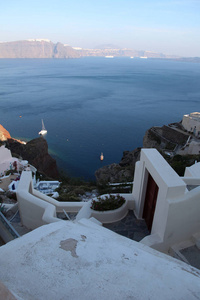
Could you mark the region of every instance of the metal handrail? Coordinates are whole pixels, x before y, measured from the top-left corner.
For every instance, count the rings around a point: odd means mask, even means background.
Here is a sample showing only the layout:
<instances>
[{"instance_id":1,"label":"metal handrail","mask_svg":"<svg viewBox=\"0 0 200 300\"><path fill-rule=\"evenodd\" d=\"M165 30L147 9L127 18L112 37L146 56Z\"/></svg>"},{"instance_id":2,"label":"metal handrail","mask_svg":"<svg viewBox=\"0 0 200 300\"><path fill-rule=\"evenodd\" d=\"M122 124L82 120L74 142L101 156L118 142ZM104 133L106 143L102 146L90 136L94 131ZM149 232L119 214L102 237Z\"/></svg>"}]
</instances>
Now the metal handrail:
<instances>
[{"instance_id":1,"label":"metal handrail","mask_svg":"<svg viewBox=\"0 0 200 300\"><path fill-rule=\"evenodd\" d=\"M0 211L0 220L2 223L11 234L14 238L17 238L21 236L18 234L18 233L6 218Z\"/></svg>"}]
</instances>

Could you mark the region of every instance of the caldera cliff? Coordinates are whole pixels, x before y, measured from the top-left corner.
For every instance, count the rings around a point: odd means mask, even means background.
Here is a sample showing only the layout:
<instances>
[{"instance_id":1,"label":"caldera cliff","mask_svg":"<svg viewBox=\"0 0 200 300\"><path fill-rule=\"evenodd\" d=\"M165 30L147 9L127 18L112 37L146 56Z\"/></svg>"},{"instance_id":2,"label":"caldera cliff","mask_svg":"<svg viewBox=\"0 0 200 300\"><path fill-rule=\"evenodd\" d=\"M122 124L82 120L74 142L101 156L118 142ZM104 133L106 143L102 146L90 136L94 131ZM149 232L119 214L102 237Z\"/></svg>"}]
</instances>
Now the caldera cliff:
<instances>
[{"instance_id":1,"label":"caldera cliff","mask_svg":"<svg viewBox=\"0 0 200 300\"><path fill-rule=\"evenodd\" d=\"M55 44L48 40L44 40L43 39L39 40L26 40L22 41L8 42L0 43L0 58L79 58L81 55L70 46L62 44L63 43L57 43Z\"/></svg>"}]
</instances>

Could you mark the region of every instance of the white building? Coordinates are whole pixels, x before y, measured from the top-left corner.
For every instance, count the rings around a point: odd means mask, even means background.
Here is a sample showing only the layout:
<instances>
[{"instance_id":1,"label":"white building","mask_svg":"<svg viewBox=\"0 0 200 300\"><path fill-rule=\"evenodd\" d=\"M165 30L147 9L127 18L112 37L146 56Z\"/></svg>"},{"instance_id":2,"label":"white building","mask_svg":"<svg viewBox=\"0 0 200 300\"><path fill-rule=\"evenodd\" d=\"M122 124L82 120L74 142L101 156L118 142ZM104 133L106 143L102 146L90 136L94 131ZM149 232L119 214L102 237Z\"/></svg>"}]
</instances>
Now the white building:
<instances>
[{"instance_id":1,"label":"white building","mask_svg":"<svg viewBox=\"0 0 200 300\"><path fill-rule=\"evenodd\" d=\"M5 146L4 145L0 147L0 175L3 176L5 172L12 169L14 170L14 168L13 163L18 169L18 164L16 162L19 160L16 158L12 157L11 153L9 149L5 148Z\"/></svg>"},{"instance_id":2,"label":"white building","mask_svg":"<svg viewBox=\"0 0 200 300\"><path fill-rule=\"evenodd\" d=\"M13 157L12 156L11 151L8 149L4 146L4 145L0 147L0 176L6 175L5 174L6 172L10 170L13 170L17 172L22 171L27 168L29 167L31 170L31 171L35 173L36 172L36 168L35 168L29 164L27 160L17 159L19 158Z\"/></svg>"},{"instance_id":3,"label":"white building","mask_svg":"<svg viewBox=\"0 0 200 300\"><path fill-rule=\"evenodd\" d=\"M200 114L199 112L195 112L183 116L182 124L185 129L189 132L193 133L195 136L200 137Z\"/></svg>"}]
</instances>

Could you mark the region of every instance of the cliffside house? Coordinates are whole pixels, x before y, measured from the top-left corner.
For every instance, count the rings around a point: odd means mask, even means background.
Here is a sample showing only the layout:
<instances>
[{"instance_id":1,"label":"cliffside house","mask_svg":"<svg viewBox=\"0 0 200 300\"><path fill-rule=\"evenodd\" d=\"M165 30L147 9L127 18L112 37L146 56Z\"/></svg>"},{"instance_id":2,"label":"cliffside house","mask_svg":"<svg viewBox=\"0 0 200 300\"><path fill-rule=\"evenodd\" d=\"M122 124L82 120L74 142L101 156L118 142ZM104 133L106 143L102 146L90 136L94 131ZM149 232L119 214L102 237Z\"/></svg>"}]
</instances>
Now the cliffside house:
<instances>
[{"instance_id":1,"label":"cliffside house","mask_svg":"<svg viewBox=\"0 0 200 300\"><path fill-rule=\"evenodd\" d=\"M30 169L31 167L31 171L35 173L36 171L36 169L27 162L29 161L25 160L19 159L15 157L12 157L12 155L9 149L7 149L3 144L0 148L0 176L4 176L7 172L12 170L17 172L22 171L29 167Z\"/></svg>"},{"instance_id":2,"label":"cliffside house","mask_svg":"<svg viewBox=\"0 0 200 300\"><path fill-rule=\"evenodd\" d=\"M16 299L99 299L103 298L116 299L200 299L200 271L186 263L188 261L181 251L195 246L199 251L200 243L200 162L187 168L183 177L179 177L159 153L156 149L142 149L140 161L136 163L133 190L131 194L122 194L127 202L120 208L115 211L96 213L90 209L91 202L59 202L37 191L33 187L31 172L23 172L17 191L18 204L22 223L33 231L0 248L0 281L15 295ZM143 239L139 243L121 236L101 226L105 222L112 222L123 218L129 210L134 210L136 217L145 219L151 234ZM68 212L78 212L76 219L72 221L64 221L57 218L57 213L64 210Z\"/></svg>"},{"instance_id":3,"label":"cliffside house","mask_svg":"<svg viewBox=\"0 0 200 300\"><path fill-rule=\"evenodd\" d=\"M183 116L182 124L185 129L189 132L193 133L196 137L200 137L200 113L198 112L192 112L194 113L187 114Z\"/></svg>"}]
</instances>

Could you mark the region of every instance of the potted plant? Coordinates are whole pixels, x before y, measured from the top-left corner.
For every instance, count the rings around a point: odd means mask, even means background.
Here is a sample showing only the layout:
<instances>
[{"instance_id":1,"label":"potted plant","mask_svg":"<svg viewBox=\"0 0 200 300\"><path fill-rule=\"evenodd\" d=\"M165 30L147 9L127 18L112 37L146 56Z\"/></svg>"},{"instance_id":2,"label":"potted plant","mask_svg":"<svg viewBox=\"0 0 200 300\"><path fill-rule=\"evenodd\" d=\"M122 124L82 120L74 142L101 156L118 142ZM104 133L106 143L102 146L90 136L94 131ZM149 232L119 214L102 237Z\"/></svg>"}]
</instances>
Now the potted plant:
<instances>
[{"instance_id":1,"label":"potted plant","mask_svg":"<svg viewBox=\"0 0 200 300\"><path fill-rule=\"evenodd\" d=\"M119 195L108 195L103 198L99 197L95 198L98 200L94 200L94 198L91 203L91 209L95 210L96 211L101 211L101 212L105 211L114 210L120 208L125 202L125 198Z\"/></svg>"}]
</instances>

